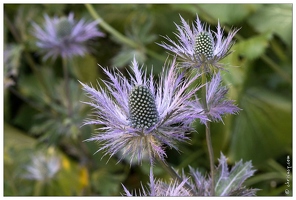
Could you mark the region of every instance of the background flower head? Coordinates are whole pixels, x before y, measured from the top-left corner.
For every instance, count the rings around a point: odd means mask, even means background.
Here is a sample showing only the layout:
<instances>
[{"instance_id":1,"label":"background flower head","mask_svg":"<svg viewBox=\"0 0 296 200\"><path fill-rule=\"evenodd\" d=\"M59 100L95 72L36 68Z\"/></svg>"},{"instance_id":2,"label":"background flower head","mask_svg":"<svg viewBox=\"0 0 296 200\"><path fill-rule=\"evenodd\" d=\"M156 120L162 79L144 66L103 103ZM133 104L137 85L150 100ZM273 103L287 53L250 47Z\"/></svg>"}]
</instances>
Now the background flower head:
<instances>
[{"instance_id":1,"label":"background flower head","mask_svg":"<svg viewBox=\"0 0 296 200\"><path fill-rule=\"evenodd\" d=\"M70 58L73 56L78 55L83 56L89 50L86 44L87 41L91 39L97 37L101 37L105 35L97 29L98 21L94 21L88 24L83 18L78 22L74 20L74 14L70 13L67 17L56 17L51 18L47 15L44 16L45 20L45 23L43 27L40 26L35 23L33 23L34 30L33 34L36 38L38 40L36 44L40 49L41 52L45 54L43 59L46 60L51 57L51 58L55 59L59 56L66 58Z\"/></svg>"},{"instance_id":2,"label":"background flower head","mask_svg":"<svg viewBox=\"0 0 296 200\"><path fill-rule=\"evenodd\" d=\"M200 88L198 87L190 91L185 90L198 76L190 80L185 78L182 73L177 73L175 59L169 67L164 67L160 77L159 83L155 86L152 72L148 77L146 72L141 69L135 59L132 63L132 73L130 73L130 80L124 77L119 71L111 72L105 69L104 70L111 81L104 81L106 88L106 92L100 85L97 91L92 87L82 83L83 89L92 100L92 102L84 102L95 108L94 119L87 119L84 124L99 124L104 126L98 129L99 132L87 141L95 140L101 142L102 146L98 151L104 150L108 154L113 155L121 151L122 158L127 156L131 156L131 162L135 156L140 163L145 152L147 151L151 161L155 155L162 159L166 156L164 149L165 145L172 148L177 149L176 142L188 140L185 133L193 129L190 126L195 118L205 118L194 111L188 106L191 96Z\"/></svg>"},{"instance_id":3,"label":"background flower head","mask_svg":"<svg viewBox=\"0 0 296 200\"><path fill-rule=\"evenodd\" d=\"M50 180L55 177L55 176L60 169L61 165L61 162L59 157L55 155L55 152L53 148L48 148L50 149L46 152L42 151L32 155L31 158L31 162L27 165L25 167L25 173L23 174L23 178L31 180L36 180L45 182Z\"/></svg>"},{"instance_id":4,"label":"background flower head","mask_svg":"<svg viewBox=\"0 0 296 200\"><path fill-rule=\"evenodd\" d=\"M176 42L171 39L167 36L163 38L168 40L171 44L163 43L158 45L163 47L179 57L182 62L183 67L190 67L198 68L203 67L201 70L208 72L214 67L217 68L221 68L221 64L218 62L230 53L229 51L233 43L232 40L238 29L231 30L226 38L223 37L223 28L222 30L219 21L217 27L217 32L212 32L209 27L201 22L197 16L195 23L196 24L192 24L192 29L190 26L180 15L182 25L176 25L178 31L175 35L177 36L178 41Z\"/></svg>"}]
</instances>

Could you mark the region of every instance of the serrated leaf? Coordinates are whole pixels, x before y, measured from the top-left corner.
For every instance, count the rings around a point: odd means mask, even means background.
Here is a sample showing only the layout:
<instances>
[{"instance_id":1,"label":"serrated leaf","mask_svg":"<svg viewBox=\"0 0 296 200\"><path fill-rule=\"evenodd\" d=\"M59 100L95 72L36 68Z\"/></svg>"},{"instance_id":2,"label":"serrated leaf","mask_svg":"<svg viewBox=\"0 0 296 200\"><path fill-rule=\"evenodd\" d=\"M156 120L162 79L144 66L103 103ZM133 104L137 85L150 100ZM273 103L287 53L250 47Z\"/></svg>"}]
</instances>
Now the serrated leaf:
<instances>
[{"instance_id":1,"label":"serrated leaf","mask_svg":"<svg viewBox=\"0 0 296 200\"><path fill-rule=\"evenodd\" d=\"M279 36L287 45L291 45L292 37L292 4L267 4L258 9L256 13L249 18L248 21L258 32L262 33L271 31Z\"/></svg>"},{"instance_id":2,"label":"serrated leaf","mask_svg":"<svg viewBox=\"0 0 296 200\"><path fill-rule=\"evenodd\" d=\"M233 166L230 172L229 172L227 164L227 160L225 156L221 153L221 156L219 160L219 166L218 166L215 178L215 195L220 196L229 196L234 194L232 193L237 193L237 191L244 191L242 190L241 190L243 182L254 174L254 170L252 170L253 167L250 161L248 162L243 163L241 159L234 167Z\"/></svg>"},{"instance_id":3,"label":"serrated leaf","mask_svg":"<svg viewBox=\"0 0 296 200\"><path fill-rule=\"evenodd\" d=\"M230 146L230 155L231 159L236 160L240 159L251 160L256 164L262 163L269 158L274 158L286 152L291 152L292 136L292 106L290 101L276 94L267 91L263 89L251 88L241 97L240 106L243 109L235 119Z\"/></svg>"}]
</instances>

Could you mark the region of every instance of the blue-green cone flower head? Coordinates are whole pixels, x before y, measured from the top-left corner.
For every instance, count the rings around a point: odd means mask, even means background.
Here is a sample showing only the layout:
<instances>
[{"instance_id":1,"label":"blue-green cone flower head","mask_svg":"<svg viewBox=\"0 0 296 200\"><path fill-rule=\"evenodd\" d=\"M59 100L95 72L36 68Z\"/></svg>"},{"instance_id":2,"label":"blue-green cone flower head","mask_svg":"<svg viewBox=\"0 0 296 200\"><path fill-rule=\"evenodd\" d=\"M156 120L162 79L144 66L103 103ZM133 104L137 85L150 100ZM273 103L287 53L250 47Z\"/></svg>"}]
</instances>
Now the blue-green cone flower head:
<instances>
[{"instance_id":1,"label":"blue-green cone flower head","mask_svg":"<svg viewBox=\"0 0 296 200\"><path fill-rule=\"evenodd\" d=\"M163 47L175 55L177 55L183 67L190 68L196 68L202 71L207 73L215 71L218 69L222 68L223 64L219 63L219 61L231 53L230 49L233 44L232 39L239 29L230 30L226 38L223 36L224 34L219 22L218 23L216 32L209 30L211 29L207 25L202 23L197 16L195 23L196 24L192 24L192 29L190 26L180 15L181 19L182 25L176 25L178 32L176 34L177 38L177 42L172 40L168 36L164 37L170 44L164 42L158 45Z\"/></svg>"},{"instance_id":2,"label":"blue-green cone flower head","mask_svg":"<svg viewBox=\"0 0 296 200\"><path fill-rule=\"evenodd\" d=\"M196 36L195 47L195 53L200 56L202 56L202 55L208 60L212 59L214 55L213 43L213 39L211 35L206 32L201 32Z\"/></svg>"},{"instance_id":3,"label":"blue-green cone flower head","mask_svg":"<svg viewBox=\"0 0 296 200\"><path fill-rule=\"evenodd\" d=\"M158 113L155 102L155 98L150 89L145 86L142 85L134 87L129 96L129 104L130 116L131 126L135 128L149 128L156 124L158 121Z\"/></svg>"},{"instance_id":4,"label":"blue-green cone flower head","mask_svg":"<svg viewBox=\"0 0 296 200\"><path fill-rule=\"evenodd\" d=\"M74 22L69 20L65 17L61 17L55 27L56 29L56 34L58 39L62 41L65 37L67 37L71 35L71 32L73 28Z\"/></svg>"}]
</instances>

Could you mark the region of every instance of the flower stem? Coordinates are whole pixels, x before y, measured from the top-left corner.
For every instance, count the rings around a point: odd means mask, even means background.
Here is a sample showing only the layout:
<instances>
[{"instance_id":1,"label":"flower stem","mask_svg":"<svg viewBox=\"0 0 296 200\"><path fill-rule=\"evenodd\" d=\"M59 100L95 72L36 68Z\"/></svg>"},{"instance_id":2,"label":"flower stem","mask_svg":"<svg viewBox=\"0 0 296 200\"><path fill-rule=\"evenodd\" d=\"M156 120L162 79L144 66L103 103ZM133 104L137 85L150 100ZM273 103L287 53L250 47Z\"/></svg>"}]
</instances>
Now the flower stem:
<instances>
[{"instance_id":1,"label":"flower stem","mask_svg":"<svg viewBox=\"0 0 296 200\"><path fill-rule=\"evenodd\" d=\"M68 66L68 62L66 58L64 58L62 59L63 63L63 70L65 86L65 92L67 100L67 102L68 116L71 117L72 115L72 104L70 95L69 78Z\"/></svg>"},{"instance_id":2,"label":"flower stem","mask_svg":"<svg viewBox=\"0 0 296 200\"><path fill-rule=\"evenodd\" d=\"M99 20L100 24L99 25L105 29L108 32L114 36L120 41L125 44L129 45L130 47L137 48L138 44L133 41L129 39L116 30L102 19L102 18L95 10L91 4L85 4L85 5L87 9L94 19Z\"/></svg>"},{"instance_id":3,"label":"flower stem","mask_svg":"<svg viewBox=\"0 0 296 200\"><path fill-rule=\"evenodd\" d=\"M178 181L180 183L184 182L183 181L181 177L167 164L166 164L164 160L160 159L160 157L156 155L157 156L153 156L152 152L152 148L148 141L146 137L144 137L146 145L148 149L148 152L150 160L150 164L151 170L154 170L152 169L153 165L153 159L156 159L159 163L170 175L173 179ZM197 196L197 195L190 185L189 186L186 182L184 185L184 186L187 190L193 194L193 196Z\"/></svg>"},{"instance_id":4,"label":"flower stem","mask_svg":"<svg viewBox=\"0 0 296 200\"><path fill-rule=\"evenodd\" d=\"M208 150L210 163L211 177L211 196L215 196L215 188L214 171L214 157L213 148L211 140L210 125L211 124L207 121L205 126L206 130L206 139ZM203 87L202 94L202 96L203 106L206 112L208 111L207 103L206 98L206 87ZM204 73L202 75L202 83L203 85L206 84L207 80L205 71L204 69Z\"/></svg>"},{"instance_id":5,"label":"flower stem","mask_svg":"<svg viewBox=\"0 0 296 200\"><path fill-rule=\"evenodd\" d=\"M33 195L35 196L39 196L42 195L43 186L43 182L38 180L35 184L34 189Z\"/></svg>"},{"instance_id":6,"label":"flower stem","mask_svg":"<svg viewBox=\"0 0 296 200\"><path fill-rule=\"evenodd\" d=\"M210 127L210 123L208 121L206 124L206 138L208 149L210 162L211 176L212 181L211 182L211 195L214 196L215 196L215 188L214 171L214 156L212 144L211 139Z\"/></svg>"},{"instance_id":7,"label":"flower stem","mask_svg":"<svg viewBox=\"0 0 296 200\"><path fill-rule=\"evenodd\" d=\"M156 159L159 163L170 175L173 179L178 181L180 183L184 182L183 181L183 180L169 165L164 162L166 161L164 161L157 156L155 157ZM196 192L195 192L189 184L185 183L184 186L189 192L193 194L193 196L197 196Z\"/></svg>"},{"instance_id":8,"label":"flower stem","mask_svg":"<svg viewBox=\"0 0 296 200\"><path fill-rule=\"evenodd\" d=\"M267 56L266 55L262 55L261 57L263 61L267 63L269 67L279 74L282 78L286 80L289 84L292 84L292 80L290 75L283 70L281 70L283 69L271 60L273 59L271 59Z\"/></svg>"}]
</instances>

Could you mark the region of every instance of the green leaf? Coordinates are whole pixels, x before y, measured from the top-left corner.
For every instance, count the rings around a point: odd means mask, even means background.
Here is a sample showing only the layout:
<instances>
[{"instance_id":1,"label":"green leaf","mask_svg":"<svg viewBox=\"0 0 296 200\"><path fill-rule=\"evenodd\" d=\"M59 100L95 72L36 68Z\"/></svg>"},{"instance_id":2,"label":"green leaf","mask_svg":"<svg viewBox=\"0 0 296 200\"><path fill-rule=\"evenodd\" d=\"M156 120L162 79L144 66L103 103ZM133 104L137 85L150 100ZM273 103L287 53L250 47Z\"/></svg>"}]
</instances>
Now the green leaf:
<instances>
[{"instance_id":1,"label":"green leaf","mask_svg":"<svg viewBox=\"0 0 296 200\"><path fill-rule=\"evenodd\" d=\"M235 119L232 135L229 154L232 160L237 160L242 158L248 160L252 160L254 164L258 164L262 163L269 158L275 158L286 152L291 152L292 136L292 106L290 101L280 96L262 89L254 88L250 88L241 98L239 105L243 109Z\"/></svg>"},{"instance_id":2,"label":"green leaf","mask_svg":"<svg viewBox=\"0 0 296 200\"><path fill-rule=\"evenodd\" d=\"M279 36L287 45L291 45L292 43L292 4L267 4L258 9L257 12L248 19L248 23L250 23L258 32L262 33L271 31Z\"/></svg>"},{"instance_id":3,"label":"green leaf","mask_svg":"<svg viewBox=\"0 0 296 200\"><path fill-rule=\"evenodd\" d=\"M23 132L6 123L4 125L4 147L7 147L12 146L18 148L30 147L34 146L37 142L36 140L31 137L28 136Z\"/></svg>"},{"instance_id":4,"label":"green leaf","mask_svg":"<svg viewBox=\"0 0 296 200\"><path fill-rule=\"evenodd\" d=\"M97 63L95 58L88 54L82 57L75 57L73 62L71 64L71 69L77 78L79 80L83 82L87 82L87 83L91 82L91 83L95 84L97 79L99 78L98 75L98 69L99 67Z\"/></svg>"},{"instance_id":5,"label":"green leaf","mask_svg":"<svg viewBox=\"0 0 296 200\"><path fill-rule=\"evenodd\" d=\"M252 38L241 41L240 41L234 45L233 49L235 49L235 53L245 57L250 60L251 60L255 59L259 57L263 54L265 50L268 46L269 41L272 37L271 31L257 36L252 37Z\"/></svg>"}]
</instances>

